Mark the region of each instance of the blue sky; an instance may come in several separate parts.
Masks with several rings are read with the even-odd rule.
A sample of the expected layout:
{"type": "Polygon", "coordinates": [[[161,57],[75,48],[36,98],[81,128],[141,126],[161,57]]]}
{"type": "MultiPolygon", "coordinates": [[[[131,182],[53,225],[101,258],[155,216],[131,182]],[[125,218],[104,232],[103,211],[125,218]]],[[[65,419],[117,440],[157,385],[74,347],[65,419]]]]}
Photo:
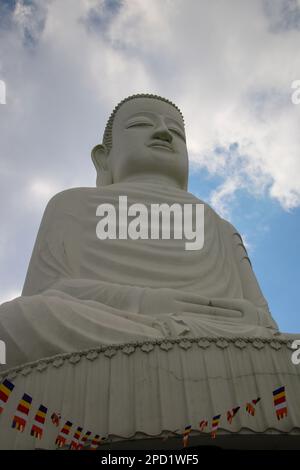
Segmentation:
{"type": "MultiPolygon", "coordinates": [[[[300,305],[297,286],[300,279],[300,267],[299,263],[300,245],[300,209],[296,208],[290,211],[284,211],[278,202],[266,197],[254,198],[244,190],[240,190],[237,194],[230,220],[243,235],[254,270],[264,294],[268,301],[270,309],[281,330],[287,332],[299,332],[300,323],[299,314],[300,305]]],[[[190,180],[189,189],[192,193],[197,194],[204,200],[208,200],[211,193],[218,183],[218,179],[212,178],[207,171],[198,171],[190,180]]]]}
{"type": "Polygon", "coordinates": [[[174,101],[182,110],[185,117],[190,159],[190,191],[212,205],[218,213],[232,222],[243,235],[256,274],[274,317],[283,331],[300,332],[300,302],[298,296],[299,273],[300,185],[300,106],[291,103],[292,81],[300,79],[300,0],[209,1],[187,0],[84,0],[1,0],[0,5],[0,79],[5,81],[7,90],[6,105],[0,105],[0,210],[1,220],[0,245],[0,302],[13,298],[21,291],[36,234],[45,205],[52,195],[64,188],[95,185],[95,174],[90,158],[90,150],[101,138],[105,123],[113,107],[124,97],[139,92],[157,93],[174,101]]]}

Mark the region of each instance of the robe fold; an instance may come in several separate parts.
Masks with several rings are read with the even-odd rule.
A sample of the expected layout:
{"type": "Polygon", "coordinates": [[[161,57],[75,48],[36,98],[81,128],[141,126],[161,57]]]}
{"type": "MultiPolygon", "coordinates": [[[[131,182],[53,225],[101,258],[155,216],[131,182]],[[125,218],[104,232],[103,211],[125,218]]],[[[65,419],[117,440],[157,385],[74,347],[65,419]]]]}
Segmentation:
{"type": "Polygon", "coordinates": [[[112,344],[153,339],[205,336],[272,336],[277,333],[277,327],[271,316],[254,274],[240,235],[233,226],[221,218],[206,203],[204,213],[204,247],[197,251],[185,250],[185,239],[155,240],[108,239],[100,240],[95,233],[99,217],[95,214],[99,204],[110,203],[117,208],[119,195],[127,196],[128,204],[141,203],[150,208],[150,204],[204,204],[198,198],[182,190],[151,183],[120,183],[100,188],[76,188],[57,194],[48,204],[43,217],[33,252],[21,297],[0,305],[0,338],[7,343],[7,366],[12,366],[61,353],[96,347],[102,344],[112,344]],[[169,311],[160,300],[161,293],[176,293],[181,293],[187,297],[197,294],[207,300],[202,306],[184,311],[169,311]]]}

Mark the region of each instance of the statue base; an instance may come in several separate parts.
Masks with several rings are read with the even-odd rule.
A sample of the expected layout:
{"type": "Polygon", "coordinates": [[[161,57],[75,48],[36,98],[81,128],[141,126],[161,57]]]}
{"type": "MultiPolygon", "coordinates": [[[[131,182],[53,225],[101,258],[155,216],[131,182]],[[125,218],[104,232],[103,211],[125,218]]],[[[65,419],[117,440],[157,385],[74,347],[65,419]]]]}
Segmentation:
{"type": "Polygon", "coordinates": [[[67,420],[73,424],[67,441],[70,442],[78,425],[91,433],[91,439],[97,433],[104,439],[101,449],[182,449],[182,434],[186,426],[192,426],[188,446],[210,446],[239,449],[250,448],[299,448],[300,432],[299,386],[300,367],[291,362],[293,335],[278,335],[276,339],[254,338],[189,338],[177,340],[163,340],[105,346],[90,350],[58,355],[2,372],[1,379],[8,378],[15,387],[0,416],[0,449],[56,449],[55,439],[67,420]],[[12,419],[24,392],[32,397],[32,405],[23,433],[12,428],[12,419]],[[48,410],[42,440],[35,439],[30,434],[36,411],[42,403],[48,410]],[[278,420],[274,406],[273,391],[281,386],[285,387],[287,406],[287,416],[278,420]],[[211,438],[212,417],[221,414],[216,439],[211,438]],[[246,412],[246,404],[257,398],[261,399],[254,407],[254,416],[246,412]],[[230,424],[227,420],[227,411],[239,406],[241,407],[230,424]],[[54,426],[50,418],[53,412],[62,414],[59,427],[54,426]],[[201,432],[198,425],[203,419],[208,421],[207,427],[201,432]]]}

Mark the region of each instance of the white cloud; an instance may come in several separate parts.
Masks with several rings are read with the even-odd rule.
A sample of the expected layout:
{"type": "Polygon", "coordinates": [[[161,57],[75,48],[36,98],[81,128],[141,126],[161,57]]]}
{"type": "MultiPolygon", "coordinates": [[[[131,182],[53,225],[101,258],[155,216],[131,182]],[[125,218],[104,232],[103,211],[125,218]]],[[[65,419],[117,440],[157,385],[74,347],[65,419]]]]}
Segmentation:
{"type": "Polygon", "coordinates": [[[230,179],[226,179],[216,190],[212,191],[209,202],[212,206],[217,211],[219,215],[225,218],[229,216],[230,210],[229,204],[232,200],[235,193],[240,185],[240,180],[237,178],[232,178],[230,179]]]}
{"type": "MultiPolygon", "coordinates": [[[[235,0],[224,2],[165,1],[153,0],[150,5],[143,0],[120,1],[84,0],[77,2],[52,0],[39,9],[38,2],[25,3],[19,0],[14,11],[14,17],[22,36],[10,36],[10,52],[14,61],[20,59],[22,70],[26,77],[26,85],[17,80],[15,85],[16,101],[21,102],[21,110],[16,107],[16,113],[26,112],[28,105],[32,108],[31,121],[26,124],[26,135],[19,136],[29,144],[40,127],[48,149],[42,157],[49,160],[50,173],[60,158],[61,147],[67,147],[64,157],[65,163],[69,162],[74,148],[69,140],[72,134],[80,135],[84,145],[93,145],[86,127],[93,121],[106,118],[113,105],[126,95],[140,91],[152,91],[168,96],[182,106],[186,118],[189,148],[192,161],[225,180],[211,195],[211,201],[226,206],[237,190],[243,188],[255,194],[266,194],[278,200],[284,209],[292,209],[300,204],[299,156],[300,140],[299,126],[300,108],[291,103],[291,82],[300,77],[300,57],[296,50],[300,32],[289,16],[300,10],[295,1],[292,8],[283,8],[284,2],[278,2],[274,9],[268,1],[256,0],[243,4],[235,0]],[[24,30],[37,41],[34,55],[25,50],[20,41],[24,39],[24,30]],[[88,120],[78,118],[83,99],[85,102],[83,112],[89,112],[88,120]],[[239,145],[234,160],[229,150],[234,142],[239,145]],[[274,33],[274,24],[282,28],[274,33]],[[48,129],[52,135],[44,135],[48,129]],[[222,150],[215,152],[216,147],[222,150]]],[[[33,163],[40,148],[33,148],[33,163]]],[[[78,154],[75,150],[74,161],[79,162],[78,154]]],[[[12,115],[11,127],[18,115],[12,115]]]]}
{"type": "Polygon", "coordinates": [[[38,40],[41,33],[44,27],[44,23],[46,14],[47,13],[46,9],[48,0],[45,1],[44,4],[39,3],[35,0],[30,3],[26,2],[23,0],[17,0],[15,8],[13,12],[13,20],[18,29],[21,36],[24,42],[31,44],[38,40]]]}
{"type": "Polygon", "coordinates": [[[28,203],[32,208],[32,205],[36,205],[39,207],[46,204],[48,200],[58,192],[60,188],[56,185],[51,182],[47,181],[40,180],[32,181],[28,188],[28,203]]]}
{"type": "Polygon", "coordinates": [[[27,26],[32,27],[32,23],[31,19],[32,15],[32,5],[27,5],[22,1],[20,1],[16,3],[15,11],[14,9],[13,15],[15,22],[22,27],[22,28],[27,26]]]}
{"type": "Polygon", "coordinates": [[[210,194],[210,202],[223,214],[227,215],[238,189],[245,189],[257,197],[264,195],[277,200],[286,211],[300,206],[300,135],[299,131],[300,107],[291,103],[291,83],[300,77],[300,56],[298,52],[300,29],[297,18],[300,14],[299,1],[276,2],[279,7],[273,8],[274,1],[254,0],[245,3],[238,0],[199,2],[192,0],[132,0],[128,1],[82,0],[59,0],[26,2],[18,0],[9,27],[0,27],[1,54],[0,59],[1,77],[7,84],[7,104],[0,109],[1,173],[4,177],[0,189],[3,210],[11,232],[15,232],[15,246],[21,247],[24,239],[33,241],[40,214],[29,224],[24,224],[21,213],[15,210],[24,201],[23,208],[29,212],[31,200],[41,210],[54,191],[73,186],[92,186],[96,178],[90,159],[90,150],[100,139],[106,120],[114,105],[127,95],[139,92],[153,92],[166,96],[178,104],[185,116],[190,154],[193,165],[206,168],[210,174],[221,177],[221,184],[210,194]],[[22,240],[17,238],[22,233],[22,240]]]}

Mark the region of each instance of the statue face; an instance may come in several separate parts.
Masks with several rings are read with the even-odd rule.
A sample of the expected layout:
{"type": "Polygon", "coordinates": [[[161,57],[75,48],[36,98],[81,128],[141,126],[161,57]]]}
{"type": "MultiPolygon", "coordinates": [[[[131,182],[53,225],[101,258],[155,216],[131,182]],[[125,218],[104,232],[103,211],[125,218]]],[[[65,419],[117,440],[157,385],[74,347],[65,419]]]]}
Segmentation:
{"type": "Polygon", "coordinates": [[[112,148],[109,154],[108,162],[113,178],[113,183],[122,182],[134,176],[147,175],[153,176],[153,180],[160,175],[166,176],[176,182],[179,187],[186,189],[188,174],[188,157],[186,144],[184,126],[180,113],[171,105],[157,99],[141,98],[135,98],[123,104],[117,112],[114,120],[112,132],[112,148]]]}

